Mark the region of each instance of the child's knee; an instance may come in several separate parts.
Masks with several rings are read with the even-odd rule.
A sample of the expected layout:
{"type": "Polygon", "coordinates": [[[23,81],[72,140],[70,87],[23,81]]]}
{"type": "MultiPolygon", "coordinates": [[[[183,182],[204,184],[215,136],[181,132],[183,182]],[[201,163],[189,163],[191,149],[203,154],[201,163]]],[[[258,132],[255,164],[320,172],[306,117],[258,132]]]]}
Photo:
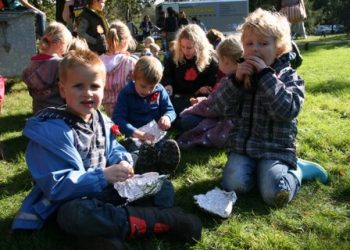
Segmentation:
{"type": "Polygon", "coordinates": [[[65,203],[58,209],[57,220],[60,227],[65,231],[70,233],[74,233],[78,232],[85,227],[85,223],[89,220],[90,215],[96,211],[95,209],[98,204],[96,204],[97,200],[91,200],[77,199],[65,203]]]}
{"type": "Polygon", "coordinates": [[[263,201],[267,204],[271,206],[275,206],[280,207],[287,205],[291,200],[292,198],[291,191],[287,189],[274,189],[274,190],[265,188],[261,190],[261,194],[263,201]]]}

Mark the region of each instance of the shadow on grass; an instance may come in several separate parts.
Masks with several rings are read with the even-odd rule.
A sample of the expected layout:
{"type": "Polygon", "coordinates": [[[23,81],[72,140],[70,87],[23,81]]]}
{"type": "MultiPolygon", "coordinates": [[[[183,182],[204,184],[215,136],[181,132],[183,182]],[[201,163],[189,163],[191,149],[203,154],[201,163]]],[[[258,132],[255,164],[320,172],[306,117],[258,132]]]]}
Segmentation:
{"type": "Polygon", "coordinates": [[[27,191],[31,189],[32,187],[32,180],[30,175],[28,171],[25,170],[15,175],[8,179],[6,183],[0,183],[0,193],[1,193],[0,197],[5,198],[5,197],[9,197],[22,191],[27,191]]]}
{"type": "Polygon", "coordinates": [[[223,150],[211,148],[201,147],[196,147],[196,148],[188,150],[181,150],[181,160],[179,165],[176,171],[178,177],[179,176],[183,175],[187,165],[196,164],[203,164],[203,165],[207,164],[209,160],[215,157],[220,154],[222,154],[223,150]]]}
{"type": "Polygon", "coordinates": [[[4,154],[4,160],[6,160],[8,162],[18,162],[18,159],[23,152],[24,154],[27,144],[28,144],[28,140],[27,138],[23,136],[18,136],[20,137],[13,137],[13,138],[2,141],[4,154]]]}
{"type": "Polygon", "coordinates": [[[25,125],[26,121],[26,119],[30,117],[32,115],[28,113],[29,114],[21,114],[12,116],[8,116],[0,117],[0,124],[1,124],[0,128],[0,132],[1,134],[9,132],[15,132],[22,131],[25,125]]]}
{"type": "Polygon", "coordinates": [[[314,53],[321,49],[324,50],[330,50],[341,47],[345,48],[349,48],[350,46],[349,42],[340,43],[330,44],[314,44],[311,42],[307,42],[300,45],[299,48],[301,51],[303,56],[309,53],[314,53]]]}
{"type": "Polygon", "coordinates": [[[306,86],[307,92],[310,93],[314,94],[325,93],[335,95],[338,93],[343,92],[350,92],[350,84],[344,81],[337,81],[331,80],[333,81],[328,81],[320,82],[320,83],[309,86],[306,86]]]}
{"type": "Polygon", "coordinates": [[[24,85],[17,89],[16,87],[15,89],[15,85],[21,82],[22,80],[19,78],[13,77],[15,78],[7,78],[7,79],[5,87],[5,94],[14,93],[16,93],[24,91],[28,91],[26,86],[24,85]]]}
{"type": "Polygon", "coordinates": [[[50,249],[54,250],[56,249],[67,250],[80,249],[73,246],[76,242],[76,238],[68,235],[58,228],[54,217],[50,221],[45,224],[45,230],[23,230],[11,232],[10,227],[12,222],[12,218],[10,219],[6,218],[6,219],[0,222],[7,225],[6,235],[5,240],[1,242],[0,247],[2,249],[16,250],[19,249],[33,250],[40,249],[50,249]]]}

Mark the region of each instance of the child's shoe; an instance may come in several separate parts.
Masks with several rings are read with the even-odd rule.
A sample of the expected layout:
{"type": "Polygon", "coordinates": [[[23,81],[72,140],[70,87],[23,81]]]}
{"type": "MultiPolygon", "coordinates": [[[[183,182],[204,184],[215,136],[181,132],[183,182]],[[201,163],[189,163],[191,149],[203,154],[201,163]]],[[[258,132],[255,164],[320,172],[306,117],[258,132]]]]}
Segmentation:
{"type": "Polygon", "coordinates": [[[138,174],[142,174],[148,172],[156,172],[158,171],[157,166],[157,153],[156,149],[152,145],[145,143],[143,143],[140,147],[137,162],[136,160],[135,172],[138,174]]]}
{"type": "Polygon", "coordinates": [[[314,162],[308,161],[298,158],[297,165],[301,170],[302,174],[302,181],[308,181],[312,180],[317,179],[324,184],[327,183],[328,179],[328,175],[326,170],[321,166],[318,164],[314,162]]]}
{"type": "Polygon", "coordinates": [[[128,213],[130,232],[128,239],[135,239],[150,235],[167,234],[174,237],[175,239],[190,243],[197,243],[201,238],[202,224],[200,220],[196,215],[184,213],[180,208],[172,207],[173,208],[160,209],[156,207],[135,207],[127,206],[126,209],[128,213]]]}
{"type": "Polygon", "coordinates": [[[309,181],[317,179],[323,183],[324,184],[326,184],[328,180],[328,175],[326,170],[318,164],[313,162],[308,161],[298,158],[297,163],[297,169],[293,170],[289,170],[289,172],[295,176],[301,186],[301,182],[309,181]]]}
{"type": "Polygon", "coordinates": [[[159,164],[159,173],[164,174],[174,175],[176,169],[179,164],[181,156],[180,155],[180,150],[178,145],[176,141],[172,139],[167,139],[162,145],[160,149],[158,158],[159,164]]]}

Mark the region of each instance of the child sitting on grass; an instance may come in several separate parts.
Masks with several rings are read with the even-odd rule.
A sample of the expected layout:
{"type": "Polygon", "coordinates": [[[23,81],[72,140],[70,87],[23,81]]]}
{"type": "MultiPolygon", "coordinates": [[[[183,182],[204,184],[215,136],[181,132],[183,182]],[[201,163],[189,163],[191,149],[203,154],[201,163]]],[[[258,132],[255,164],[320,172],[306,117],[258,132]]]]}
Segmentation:
{"type": "MultiPolygon", "coordinates": [[[[160,61],[154,57],[148,56],[143,56],[138,61],[135,66],[133,77],[134,81],[130,82],[119,94],[118,101],[115,107],[112,120],[119,126],[122,133],[129,137],[138,139],[144,142],[147,141],[153,142],[155,139],[155,135],[141,131],[139,128],[154,120],[157,122],[159,128],[164,131],[169,129],[176,116],[174,109],[167,92],[163,86],[159,82],[162,77],[163,67],[160,61]]],[[[128,151],[133,152],[139,151],[139,158],[136,165],[136,172],[146,169],[149,171],[155,171],[166,174],[173,174],[180,161],[180,150],[175,140],[169,139],[163,139],[153,146],[147,143],[143,143],[139,150],[135,143],[129,143],[127,147],[128,151]]]]}
{"type": "Polygon", "coordinates": [[[22,74],[22,78],[28,88],[29,93],[33,99],[32,104],[33,114],[47,107],[57,107],[65,104],[64,99],[60,96],[58,88],[58,65],[61,60],[64,53],[66,53],[72,40],[72,36],[70,32],[63,24],[56,22],[51,22],[45,31],[39,42],[39,49],[40,53],[32,57],[30,62],[24,70],[22,74]]]}
{"type": "Polygon", "coordinates": [[[244,51],[244,61],[238,65],[235,75],[228,84],[218,91],[215,101],[215,110],[222,115],[232,116],[234,124],[226,144],[229,153],[227,162],[223,172],[222,184],[224,189],[241,193],[246,193],[250,191],[257,185],[263,199],[269,205],[283,206],[290,202],[296,195],[300,187],[302,181],[316,177],[326,182],[327,175],[324,169],[314,164],[297,163],[296,151],[297,117],[304,101],[304,82],[289,65],[291,46],[290,27],[286,18],[278,13],[264,10],[259,8],[248,16],[241,28],[242,34],[241,38],[244,51]]]}
{"type": "Polygon", "coordinates": [[[230,36],[221,41],[216,50],[218,56],[219,68],[226,76],[220,82],[216,84],[212,93],[208,97],[200,97],[191,99],[194,105],[186,109],[180,113],[180,118],[181,127],[184,131],[177,140],[179,144],[180,148],[184,148],[188,149],[195,146],[215,147],[220,148],[224,147],[233,124],[232,117],[222,116],[214,110],[214,102],[217,91],[227,84],[233,76],[236,70],[238,64],[237,62],[244,52],[239,41],[238,42],[234,36],[230,36]]]}
{"type": "Polygon", "coordinates": [[[60,93],[65,98],[67,105],[57,108],[47,108],[28,120],[23,134],[30,139],[26,152],[26,159],[30,173],[35,181],[35,185],[24,201],[12,225],[13,230],[22,229],[33,230],[42,228],[50,216],[56,216],[59,227],[66,232],[82,239],[89,249],[124,249],[120,242],[126,239],[133,239],[145,235],[168,233],[175,236],[180,240],[188,241],[199,240],[201,235],[201,222],[196,216],[182,212],[180,208],[172,208],[174,201],[174,189],[169,181],[165,181],[160,191],[146,202],[151,207],[145,207],[134,204],[125,204],[125,199],[120,197],[113,187],[114,182],[123,181],[134,176],[132,156],[116,140],[111,130],[113,124],[109,118],[101,113],[98,109],[102,101],[106,75],[105,66],[96,53],[89,51],[83,50],[69,51],[60,64],[59,72],[60,80],[60,93]]]}

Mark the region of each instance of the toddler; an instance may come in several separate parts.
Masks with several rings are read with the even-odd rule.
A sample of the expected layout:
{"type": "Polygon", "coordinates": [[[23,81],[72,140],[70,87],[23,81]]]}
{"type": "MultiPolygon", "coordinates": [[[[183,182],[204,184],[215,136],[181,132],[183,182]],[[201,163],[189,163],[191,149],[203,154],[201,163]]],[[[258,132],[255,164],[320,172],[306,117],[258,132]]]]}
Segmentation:
{"type": "MultiPolygon", "coordinates": [[[[134,81],[130,82],[120,93],[113,115],[113,120],[120,128],[122,133],[129,137],[138,139],[145,142],[146,141],[154,142],[155,135],[137,129],[143,126],[154,120],[157,122],[158,126],[161,130],[167,130],[171,127],[171,123],[175,120],[176,115],[168,94],[163,86],[159,82],[162,76],[163,67],[159,60],[154,57],[148,56],[142,56],[136,64],[133,76],[134,81]]],[[[180,151],[175,140],[164,139],[153,146],[144,142],[139,150],[139,158],[136,167],[136,171],[144,171],[141,169],[146,169],[150,171],[156,171],[166,174],[173,174],[180,160],[180,151]]],[[[126,148],[131,152],[137,152],[138,148],[132,143],[126,148]]]]}
{"type": "Polygon", "coordinates": [[[112,22],[109,30],[107,34],[107,44],[108,49],[106,53],[100,56],[105,65],[107,70],[107,74],[106,83],[104,91],[104,96],[102,104],[108,116],[111,117],[120,92],[122,88],[126,86],[127,82],[131,80],[133,71],[138,58],[128,52],[128,49],[134,49],[136,46],[135,40],[133,38],[127,26],[120,20],[115,20],[117,21],[112,22]]]}
{"type": "Polygon", "coordinates": [[[230,131],[232,129],[233,123],[230,117],[224,117],[214,110],[214,99],[215,101],[217,91],[227,84],[232,78],[237,68],[238,62],[237,64],[238,59],[243,55],[243,50],[241,45],[234,36],[230,36],[221,41],[216,50],[218,57],[219,69],[227,76],[220,81],[220,82],[216,84],[212,93],[208,97],[203,97],[193,98],[192,102],[195,104],[181,112],[180,115],[181,127],[185,132],[179,136],[178,141],[180,148],[184,148],[188,149],[191,147],[198,145],[208,147],[216,147],[220,148],[224,147],[230,131]]]}

